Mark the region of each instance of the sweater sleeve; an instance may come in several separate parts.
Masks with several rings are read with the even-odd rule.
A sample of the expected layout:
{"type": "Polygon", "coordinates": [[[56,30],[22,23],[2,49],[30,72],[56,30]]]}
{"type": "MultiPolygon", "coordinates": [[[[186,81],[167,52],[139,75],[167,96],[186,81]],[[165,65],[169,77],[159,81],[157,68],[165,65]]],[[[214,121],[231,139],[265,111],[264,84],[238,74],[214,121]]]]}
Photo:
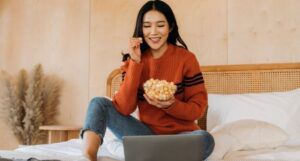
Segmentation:
{"type": "Polygon", "coordinates": [[[143,67],[143,63],[137,63],[131,60],[129,60],[123,63],[125,64],[121,67],[123,80],[120,87],[119,91],[113,96],[113,103],[116,107],[117,111],[124,115],[129,115],[133,112],[134,112],[137,107],[137,95],[139,83],[143,67]]]}
{"type": "Polygon", "coordinates": [[[207,92],[204,84],[204,80],[200,68],[199,64],[194,54],[189,54],[191,55],[187,60],[184,67],[184,72],[183,70],[184,76],[182,82],[182,84],[184,88],[184,99],[181,101],[177,99],[176,100],[172,106],[166,109],[164,109],[168,114],[179,119],[191,121],[195,121],[203,116],[207,107],[207,92]]]}

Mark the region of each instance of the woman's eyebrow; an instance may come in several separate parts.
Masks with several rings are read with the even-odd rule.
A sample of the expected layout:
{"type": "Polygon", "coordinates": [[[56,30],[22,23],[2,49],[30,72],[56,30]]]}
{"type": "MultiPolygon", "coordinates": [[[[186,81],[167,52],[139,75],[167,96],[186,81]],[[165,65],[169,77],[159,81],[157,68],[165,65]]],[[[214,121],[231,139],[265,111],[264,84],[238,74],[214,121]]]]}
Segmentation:
{"type": "Polygon", "coordinates": [[[165,23],[167,21],[161,20],[163,21],[159,21],[156,23],[165,23]]]}
{"type": "MultiPolygon", "coordinates": [[[[165,23],[167,21],[162,20],[161,21],[157,21],[154,23],[165,23]]],[[[145,24],[146,23],[152,23],[148,21],[144,21],[143,23],[145,24]]]]}

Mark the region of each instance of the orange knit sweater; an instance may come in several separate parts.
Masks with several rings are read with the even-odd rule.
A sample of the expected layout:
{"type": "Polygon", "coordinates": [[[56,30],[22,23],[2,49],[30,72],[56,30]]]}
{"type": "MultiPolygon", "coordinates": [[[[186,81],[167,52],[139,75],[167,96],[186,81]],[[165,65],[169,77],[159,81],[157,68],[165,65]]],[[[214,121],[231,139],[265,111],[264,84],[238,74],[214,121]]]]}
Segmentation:
{"type": "Polygon", "coordinates": [[[154,59],[150,51],[147,51],[142,54],[141,63],[136,63],[131,60],[126,61],[122,67],[124,79],[118,91],[113,98],[113,102],[117,110],[124,115],[130,115],[138,106],[139,110],[139,118],[143,123],[147,125],[157,134],[175,134],[181,132],[197,130],[199,127],[194,121],[202,117],[207,107],[207,93],[204,85],[204,81],[200,69],[199,64],[194,54],[183,48],[168,44],[168,48],[164,54],[158,59],[154,59]],[[176,101],[172,106],[166,109],[160,109],[147,103],[147,102],[143,96],[143,83],[151,78],[174,82],[177,86],[177,90],[175,94],[176,101]]]}

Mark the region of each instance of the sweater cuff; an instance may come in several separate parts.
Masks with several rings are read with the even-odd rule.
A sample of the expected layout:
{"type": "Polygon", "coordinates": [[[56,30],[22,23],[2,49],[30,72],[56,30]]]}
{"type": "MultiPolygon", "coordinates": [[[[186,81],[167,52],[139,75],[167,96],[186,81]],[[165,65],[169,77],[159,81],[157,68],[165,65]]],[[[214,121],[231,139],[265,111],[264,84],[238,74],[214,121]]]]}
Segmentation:
{"type": "Polygon", "coordinates": [[[129,61],[129,66],[138,67],[140,66],[141,68],[143,65],[143,63],[142,62],[138,63],[134,61],[131,59],[129,61]]]}
{"type": "Polygon", "coordinates": [[[130,75],[135,76],[133,78],[141,78],[139,77],[135,77],[137,76],[138,76],[142,73],[143,67],[143,63],[137,63],[132,60],[130,60],[129,63],[129,65],[127,73],[130,73],[130,75]]]}

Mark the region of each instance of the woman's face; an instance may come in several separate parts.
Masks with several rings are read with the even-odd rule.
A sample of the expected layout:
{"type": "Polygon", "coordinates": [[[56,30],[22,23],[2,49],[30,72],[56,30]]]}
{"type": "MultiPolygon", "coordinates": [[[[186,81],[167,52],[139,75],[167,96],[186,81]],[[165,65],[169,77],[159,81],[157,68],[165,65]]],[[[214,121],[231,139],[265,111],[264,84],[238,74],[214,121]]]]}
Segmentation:
{"type": "Polygon", "coordinates": [[[150,47],[153,50],[159,50],[167,46],[167,41],[170,29],[169,30],[169,25],[167,21],[165,16],[160,12],[155,10],[150,10],[152,11],[148,11],[144,16],[143,21],[143,28],[142,26],[143,31],[143,35],[146,42],[150,47]]]}

